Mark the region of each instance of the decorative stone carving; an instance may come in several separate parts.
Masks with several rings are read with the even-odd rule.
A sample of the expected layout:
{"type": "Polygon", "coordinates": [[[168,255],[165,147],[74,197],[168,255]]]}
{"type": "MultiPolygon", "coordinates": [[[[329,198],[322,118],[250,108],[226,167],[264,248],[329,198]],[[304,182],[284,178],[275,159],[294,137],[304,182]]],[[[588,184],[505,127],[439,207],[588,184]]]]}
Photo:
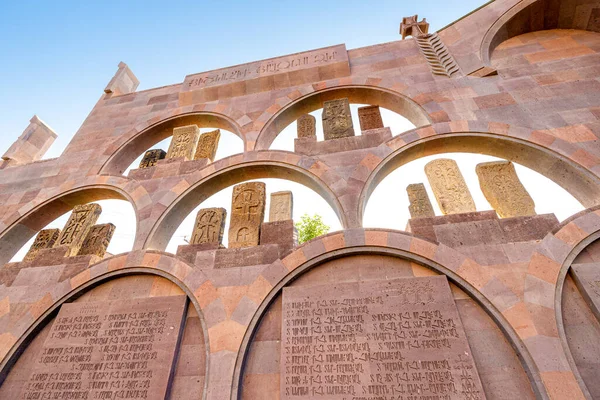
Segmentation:
{"type": "Polygon", "coordinates": [[[381,115],[379,106],[373,105],[358,108],[358,114],[361,131],[364,131],[374,129],[379,129],[384,127],[381,115]]]}
{"type": "Polygon", "coordinates": [[[198,126],[194,125],[187,125],[189,126],[178,127],[173,130],[173,136],[166,157],[166,159],[183,157],[187,160],[192,160],[195,153],[196,147],[199,139],[200,133],[198,126]]]}
{"type": "Polygon", "coordinates": [[[429,24],[424,17],[421,21],[417,21],[419,15],[413,15],[415,16],[404,17],[400,26],[400,33],[403,41],[407,36],[412,36],[416,38],[428,35],[429,24]]]}
{"type": "Polygon", "coordinates": [[[291,191],[283,191],[271,193],[270,199],[269,218],[269,222],[282,221],[289,220],[293,219],[293,195],[291,191]]]}
{"type": "Polygon", "coordinates": [[[412,219],[413,218],[434,217],[435,213],[429,198],[424,183],[418,183],[416,184],[411,184],[407,186],[406,190],[410,201],[409,210],[412,219]]]}
{"type": "Polygon", "coordinates": [[[69,250],[66,254],[68,256],[73,256],[77,255],[83,243],[92,227],[96,222],[100,215],[102,210],[99,204],[92,203],[90,204],[75,206],[67,222],[54,246],[54,247],[63,246],[68,246],[69,250]]]}
{"type": "Polygon", "coordinates": [[[213,131],[207,132],[200,135],[198,143],[194,157],[194,159],[201,159],[206,158],[213,162],[217,151],[218,145],[220,138],[220,130],[218,129],[213,131]]]}
{"type": "Polygon", "coordinates": [[[515,168],[513,163],[509,161],[497,161],[477,164],[476,171],[479,179],[479,183],[482,191],[488,201],[496,211],[500,217],[504,218],[535,215],[535,205],[533,200],[517,176],[515,168]]]}
{"type": "Polygon", "coordinates": [[[139,165],[140,169],[152,167],[156,165],[157,161],[166,158],[166,152],[161,149],[152,149],[147,151],[146,151],[139,165]]]}
{"type": "Polygon", "coordinates": [[[355,135],[353,127],[349,102],[347,98],[345,98],[324,102],[322,117],[324,137],[325,140],[335,139],[353,136],[355,135]]]}
{"type": "Polygon", "coordinates": [[[297,121],[297,138],[316,138],[316,118],[309,114],[303,114],[297,121]]]}
{"type": "Polygon", "coordinates": [[[214,243],[220,245],[222,244],[227,212],[225,208],[205,208],[198,211],[190,244],[194,245],[195,244],[214,243]]]}
{"type": "Polygon", "coordinates": [[[58,238],[60,234],[60,229],[46,229],[40,231],[36,237],[32,245],[27,253],[23,259],[24,262],[31,261],[36,258],[40,250],[45,249],[52,248],[58,238]]]}
{"type": "Polygon", "coordinates": [[[259,245],[260,229],[264,218],[265,208],[265,184],[261,182],[250,182],[234,186],[233,190],[231,211],[230,226],[228,234],[229,248],[234,248],[254,246],[259,245]]]}
{"type": "Polygon", "coordinates": [[[110,243],[116,227],[111,222],[106,224],[100,224],[92,226],[92,227],[87,235],[85,240],[78,253],[78,255],[94,255],[103,258],[110,243]]]}
{"type": "Polygon", "coordinates": [[[475,204],[456,162],[450,159],[436,159],[425,165],[425,171],[438,204],[443,214],[454,214],[472,212],[476,211],[475,204]]]}

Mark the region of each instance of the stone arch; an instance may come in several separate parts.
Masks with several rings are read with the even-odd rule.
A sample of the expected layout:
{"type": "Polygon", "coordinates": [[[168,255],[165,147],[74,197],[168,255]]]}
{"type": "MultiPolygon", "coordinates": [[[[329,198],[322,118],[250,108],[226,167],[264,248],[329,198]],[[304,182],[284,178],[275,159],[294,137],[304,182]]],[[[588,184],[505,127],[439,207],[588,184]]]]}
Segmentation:
{"type": "Polygon", "coordinates": [[[172,135],[173,127],[195,124],[201,127],[208,126],[227,130],[232,132],[241,138],[245,144],[246,139],[237,123],[225,115],[212,112],[196,112],[194,113],[179,114],[174,116],[168,115],[163,118],[154,118],[142,124],[131,131],[123,135],[124,139],[120,141],[109,149],[108,158],[101,168],[99,174],[121,175],[130,164],[141,154],[150,147],[164,139],[172,135]]]}
{"type": "Polygon", "coordinates": [[[153,225],[143,246],[146,249],[165,250],[170,238],[186,216],[199,204],[207,198],[225,188],[248,180],[264,178],[276,178],[290,180],[308,187],[323,197],[332,208],[340,220],[343,227],[348,227],[346,211],[329,184],[335,182],[336,174],[332,171],[327,178],[324,174],[330,169],[326,165],[307,157],[301,157],[293,153],[280,151],[246,153],[242,155],[234,156],[217,161],[208,169],[203,170],[203,175],[196,181],[179,194],[153,225]]]}
{"type": "Polygon", "coordinates": [[[545,0],[526,0],[518,3],[501,16],[488,30],[484,36],[480,48],[480,57],[484,64],[490,67],[493,50],[501,43],[515,36],[535,31],[553,29],[579,29],[600,32],[600,23],[594,23],[590,12],[595,9],[600,10],[600,0],[567,0],[563,1],[545,0]],[[578,7],[590,8],[588,13],[575,13],[578,7]]]}
{"type": "Polygon", "coordinates": [[[11,215],[5,223],[6,228],[0,234],[0,265],[6,264],[22,246],[42,228],[77,205],[101,200],[112,199],[124,200],[132,205],[136,218],[136,236],[139,232],[139,211],[149,200],[149,196],[143,187],[136,182],[122,177],[111,177],[106,179],[91,177],[82,181],[78,186],[68,190],[62,190],[58,188],[42,191],[39,197],[32,200],[26,209],[18,211],[11,215]]]}
{"type": "Polygon", "coordinates": [[[531,130],[525,128],[509,127],[505,124],[491,123],[486,127],[489,132],[471,131],[463,129],[470,126],[470,121],[457,121],[455,125],[439,124],[409,132],[391,140],[386,145],[391,148],[390,154],[375,167],[366,181],[359,199],[358,217],[361,222],[369,198],[376,187],[387,175],[397,168],[411,161],[427,155],[457,152],[478,153],[504,158],[527,167],[545,176],[559,185],[572,195],[585,207],[595,206],[600,198],[600,178],[585,168],[573,161],[565,154],[561,154],[560,149],[548,148],[542,144],[520,138],[530,136],[531,130]],[[495,130],[494,126],[503,127],[495,130]]]}
{"type": "Polygon", "coordinates": [[[350,103],[369,104],[379,105],[403,116],[417,127],[425,126],[431,123],[428,113],[410,98],[391,90],[372,86],[360,85],[351,85],[327,88],[308,94],[288,104],[268,119],[258,136],[255,147],[256,150],[267,150],[276,137],[283,129],[302,115],[322,108],[322,102],[339,98],[348,98],[350,103]]]}
{"type": "Polygon", "coordinates": [[[271,291],[267,293],[251,319],[242,341],[235,365],[232,390],[230,399],[240,399],[244,366],[250,345],[262,317],[281,290],[306,271],[332,260],[343,257],[364,254],[386,255],[416,262],[444,275],[454,284],[464,291],[483,308],[502,332],[514,350],[528,376],[533,389],[538,398],[549,398],[540,376],[540,372],[529,350],[502,313],[490,302],[481,290],[484,285],[480,275],[481,266],[454,250],[442,244],[437,244],[415,237],[405,232],[380,229],[355,229],[322,236],[304,244],[283,259],[275,262],[268,270],[271,291]],[[466,264],[470,266],[468,272],[460,267],[466,264]],[[278,274],[273,276],[275,270],[278,274]]]}
{"type": "MultiPolygon", "coordinates": [[[[61,285],[48,292],[44,298],[48,297],[52,300],[45,303],[34,312],[29,313],[29,324],[25,325],[10,349],[6,354],[0,354],[0,386],[23,351],[35,336],[58,312],[61,305],[76,298],[88,290],[114,279],[128,275],[143,274],[163,277],[179,287],[186,295],[198,314],[204,335],[205,349],[209,349],[209,340],[204,311],[198,297],[194,294],[200,284],[208,280],[203,273],[184,262],[166,253],[152,252],[134,252],[129,254],[119,255],[103,260],[80,273],[67,281],[68,285],[61,285]]],[[[205,369],[207,379],[209,376],[210,357],[206,357],[205,369]]],[[[206,378],[203,389],[205,394],[209,384],[206,378]]]]}

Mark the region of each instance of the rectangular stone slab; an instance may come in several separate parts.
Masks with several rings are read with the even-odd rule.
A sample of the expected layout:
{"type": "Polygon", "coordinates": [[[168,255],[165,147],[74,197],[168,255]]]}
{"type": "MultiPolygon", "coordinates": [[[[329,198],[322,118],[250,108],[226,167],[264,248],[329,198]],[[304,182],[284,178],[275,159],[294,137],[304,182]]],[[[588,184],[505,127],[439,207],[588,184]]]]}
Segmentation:
{"type": "Polygon", "coordinates": [[[425,187],[423,183],[409,184],[406,189],[409,199],[409,210],[411,218],[415,218],[434,217],[435,213],[432,206],[430,201],[425,187]]]}
{"type": "Polygon", "coordinates": [[[347,98],[332,100],[323,102],[322,120],[324,139],[326,140],[337,139],[355,136],[349,101],[347,98]]]}
{"type": "Polygon", "coordinates": [[[297,121],[297,138],[316,138],[316,118],[310,114],[306,114],[299,117],[297,121]]]}
{"type": "Polygon", "coordinates": [[[426,164],[424,168],[427,177],[441,211],[444,215],[451,214],[474,212],[476,211],[476,207],[469,190],[457,164],[453,159],[436,159],[426,164]]]}
{"type": "Polygon", "coordinates": [[[217,249],[221,245],[225,227],[227,212],[225,208],[205,208],[198,211],[195,221],[194,227],[190,244],[194,245],[196,244],[213,243],[217,245],[217,249]]]}
{"type": "Polygon", "coordinates": [[[199,138],[198,143],[194,157],[195,160],[199,159],[208,158],[211,162],[214,161],[218,147],[218,145],[220,138],[220,130],[219,129],[212,131],[201,134],[199,138]]]}
{"type": "Polygon", "coordinates": [[[571,273],[586,302],[598,320],[600,321],[600,263],[588,263],[584,264],[573,264],[571,268],[571,273]]]}
{"type": "Polygon", "coordinates": [[[284,221],[293,219],[293,195],[291,191],[283,191],[271,193],[270,199],[269,218],[269,222],[284,221]]]}
{"type": "Polygon", "coordinates": [[[173,134],[168,151],[166,155],[166,159],[173,159],[182,157],[186,160],[192,160],[194,156],[200,135],[200,131],[197,125],[187,125],[189,126],[178,127],[173,129],[173,134]]]}
{"type": "Polygon", "coordinates": [[[233,190],[230,223],[228,235],[228,248],[235,248],[257,246],[259,243],[261,223],[263,223],[265,211],[265,196],[266,188],[264,183],[260,182],[249,182],[234,186],[233,190]]]}
{"type": "Polygon", "coordinates": [[[100,205],[94,203],[75,206],[57,241],[55,242],[54,247],[67,246],[69,249],[66,256],[73,256],[77,255],[87,235],[100,216],[102,210],[100,205]]]}
{"type": "Polygon", "coordinates": [[[168,394],[175,356],[187,306],[187,296],[174,296],[116,301],[63,304],[53,323],[47,338],[35,362],[35,366],[19,398],[26,399],[127,399],[163,400],[168,394]]]}
{"type": "Polygon", "coordinates": [[[380,399],[443,399],[448,400],[485,399],[485,395],[446,276],[369,281],[283,288],[281,367],[280,391],[282,400],[304,400],[311,399],[346,400],[355,398],[380,399]]]}
{"type": "Polygon", "coordinates": [[[104,257],[113,235],[116,228],[114,224],[110,223],[102,224],[94,225],[89,232],[78,253],[78,255],[95,255],[101,258],[104,257]]]}
{"type": "Polygon", "coordinates": [[[45,249],[52,248],[58,238],[60,234],[60,229],[46,229],[40,231],[36,237],[32,245],[27,253],[23,259],[23,261],[31,261],[36,258],[41,249],[45,249]]]}
{"type": "Polygon", "coordinates": [[[155,166],[158,160],[164,159],[166,156],[166,152],[161,149],[152,149],[147,151],[146,151],[139,165],[139,169],[149,168],[155,166]]]}
{"type": "Polygon", "coordinates": [[[379,129],[384,127],[379,106],[367,106],[363,107],[359,107],[358,110],[359,122],[361,131],[364,131],[374,129],[379,129]]]}

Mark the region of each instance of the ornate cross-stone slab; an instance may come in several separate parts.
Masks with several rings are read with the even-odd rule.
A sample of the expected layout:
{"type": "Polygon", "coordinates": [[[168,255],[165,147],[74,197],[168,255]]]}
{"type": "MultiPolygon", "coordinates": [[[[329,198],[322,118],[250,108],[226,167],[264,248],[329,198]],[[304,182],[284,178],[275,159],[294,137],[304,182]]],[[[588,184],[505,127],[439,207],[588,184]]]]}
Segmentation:
{"type": "Polygon", "coordinates": [[[167,159],[172,158],[184,157],[187,160],[193,160],[200,134],[199,126],[193,125],[189,125],[173,129],[173,136],[166,157],[167,159]]]}
{"type": "Polygon", "coordinates": [[[157,161],[165,158],[167,153],[161,149],[153,149],[146,151],[139,165],[139,169],[152,167],[156,165],[157,161]]]}
{"type": "Polygon", "coordinates": [[[99,204],[92,203],[90,204],[75,206],[67,222],[54,246],[54,247],[63,246],[68,246],[67,256],[73,256],[77,255],[83,243],[92,227],[96,222],[100,215],[102,210],[99,204]]]}
{"type": "Polygon", "coordinates": [[[156,400],[168,398],[179,339],[186,310],[186,296],[171,296],[113,301],[68,303],[62,305],[35,360],[33,370],[26,380],[19,399],[134,399],[156,400]]]}
{"type": "Polygon", "coordinates": [[[416,38],[422,37],[428,35],[429,24],[424,17],[421,21],[418,21],[418,15],[408,17],[404,17],[400,26],[400,32],[403,40],[408,36],[412,36],[416,38]]]}
{"type": "Polygon", "coordinates": [[[461,320],[445,276],[383,280],[372,280],[311,286],[284,287],[282,305],[281,371],[280,390],[282,400],[304,400],[397,399],[482,400],[486,398],[461,320]]]}
{"type": "Polygon", "coordinates": [[[297,138],[316,138],[316,118],[309,114],[303,114],[297,121],[297,138]]]}
{"type": "Polygon", "coordinates": [[[201,134],[199,138],[198,143],[194,157],[194,159],[208,158],[211,162],[214,161],[218,146],[221,134],[219,129],[212,131],[201,134]]]}
{"type": "Polygon", "coordinates": [[[92,226],[77,255],[95,255],[101,258],[103,258],[109,245],[116,228],[111,222],[106,224],[100,224],[92,226]]]}
{"type": "Polygon", "coordinates": [[[424,184],[422,183],[408,185],[406,189],[409,199],[409,211],[412,218],[435,217],[435,213],[429,198],[424,184]]]}
{"type": "Polygon", "coordinates": [[[205,208],[198,211],[190,244],[194,244],[215,243],[221,246],[223,237],[226,220],[227,211],[223,208],[205,208]]]}
{"type": "Polygon", "coordinates": [[[472,212],[476,211],[475,205],[468,188],[460,171],[456,162],[450,159],[436,159],[425,165],[425,172],[429,181],[439,206],[443,214],[452,214],[472,212]]]}
{"type": "Polygon", "coordinates": [[[261,182],[250,182],[234,186],[233,190],[231,211],[230,226],[228,234],[229,248],[234,248],[254,246],[259,245],[260,232],[260,228],[264,219],[265,207],[265,184],[261,182]]]}
{"type": "Polygon", "coordinates": [[[43,249],[52,248],[55,243],[59,237],[60,233],[60,229],[46,229],[40,231],[36,237],[32,245],[27,253],[23,259],[23,261],[32,261],[38,255],[39,251],[43,249]]]}
{"type": "Polygon", "coordinates": [[[379,129],[384,127],[379,106],[374,105],[370,106],[360,107],[359,106],[358,111],[359,120],[361,131],[364,131],[374,129],[379,129]]]}
{"type": "Polygon", "coordinates": [[[289,220],[293,219],[293,196],[291,191],[283,191],[271,193],[270,198],[269,218],[269,222],[282,221],[289,220]]]}
{"type": "Polygon", "coordinates": [[[517,176],[515,168],[513,163],[509,161],[497,161],[477,164],[476,170],[479,180],[480,187],[484,195],[490,204],[502,218],[535,215],[535,205],[533,200],[517,176]]]}
{"type": "Polygon", "coordinates": [[[354,131],[349,102],[347,98],[346,98],[329,101],[323,102],[323,110],[322,117],[324,137],[325,140],[335,139],[353,136],[355,135],[354,131]]]}

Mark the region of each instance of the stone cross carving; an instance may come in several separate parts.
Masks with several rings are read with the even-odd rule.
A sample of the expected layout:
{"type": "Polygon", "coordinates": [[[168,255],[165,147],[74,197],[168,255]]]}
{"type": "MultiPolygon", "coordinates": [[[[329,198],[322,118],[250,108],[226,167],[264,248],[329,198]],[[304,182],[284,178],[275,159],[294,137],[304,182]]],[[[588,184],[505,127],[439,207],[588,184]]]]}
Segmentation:
{"type": "Polygon", "coordinates": [[[94,255],[103,258],[110,243],[116,227],[111,222],[106,224],[100,224],[92,226],[77,255],[94,255]]]}
{"type": "Polygon", "coordinates": [[[316,138],[316,118],[309,114],[303,114],[297,121],[297,138],[316,138]]]}
{"type": "Polygon", "coordinates": [[[93,203],[89,204],[75,206],[67,222],[54,246],[54,247],[63,246],[68,246],[67,256],[73,256],[77,255],[85,239],[92,227],[96,222],[102,212],[100,205],[93,203]]]}
{"type": "Polygon", "coordinates": [[[335,139],[353,136],[355,135],[354,131],[349,102],[347,98],[323,102],[324,104],[322,116],[324,136],[325,140],[335,139]]]}
{"type": "Polygon", "coordinates": [[[497,212],[499,216],[503,218],[535,215],[535,205],[531,197],[517,176],[515,168],[512,162],[506,161],[479,163],[476,168],[476,172],[478,176],[481,189],[487,200],[497,212]]]}
{"type": "Polygon", "coordinates": [[[358,112],[359,120],[361,131],[366,131],[366,130],[383,128],[384,127],[380,111],[379,106],[374,105],[372,106],[367,106],[358,108],[358,112]]]}
{"type": "Polygon", "coordinates": [[[234,248],[254,246],[259,245],[260,229],[261,225],[264,219],[265,207],[265,184],[261,182],[250,182],[234,186],[233,191],[229,235],[229,248],[234,248]]]}
{"type": "Polygon", "coordinates": [[[423,37],[428,35],[429,24],[424,17],[421,21],[417,21],[418,15],[408,17],[404,17],[400,26],[400,33],[403,41],[407,36],[412,36],[416,38],[423,37]]]}
{"type": "Polygon", "coordinates": [[[198,211],[190,244],[216,243],[220,246],[222,244],[227,212],[224,208],[205,208],[198,211]]]}
{"type": "Polygon", "coordinates": [[[212,162],[214,160],[218,146],[221,134],[219,129],[213,131],[207,132],[200,135],[198,143],[194,157],[194,159],[200,159],[207,158],[212,162]]]}
{"type": "Polygon", "coordinates": [[[410,201],[409,210],[411,218],[415,218],[434,217],[435,213],[423,183],[409,184],[406,189],[410,201]]]}
{"type": "Polygon", "coordinates": [[[32,245],[27,253],[23,259],[24,262],[31,261],[36,258],[40,250],[50,248],[52,248],[58,238],[60,234],[60,229],[46,229],[40,231],[36,237],[32,245]]]}
{"type": "Polygon", "coordinates": [[[476,211],[475,205],[468,188],[460,171],[455,161],[450,159],[436,159],[425,165],[425,172],[443,215],[472,212],[476,211]]]}
{"type": "Polygon", "coordinates": [[[152,149],[147,151],[146,151],[139,165],[140,169],[152,167],[156,165],[157,161],[166,158],[166,152],[161,149],[152,149]]]}
{"type": "Polygon", "coordinates": [[[183,157],[187,160],[192,160],[195,153],[196,147],[199,139],[200,133],[198,126],[194,125],[187,125],[189,126],[178,127],[173,130],[173,135],[166,157],[167,159],[174,158],[183,157]]]}
{"type": "Polygon", "coordinates": [[[269,222],[282,221],[289,220],[293,219],[293,196],[291,191],[283,191],[281,192],[275,192],[271,194],[270,199],[269,218],[269,222]]]}

